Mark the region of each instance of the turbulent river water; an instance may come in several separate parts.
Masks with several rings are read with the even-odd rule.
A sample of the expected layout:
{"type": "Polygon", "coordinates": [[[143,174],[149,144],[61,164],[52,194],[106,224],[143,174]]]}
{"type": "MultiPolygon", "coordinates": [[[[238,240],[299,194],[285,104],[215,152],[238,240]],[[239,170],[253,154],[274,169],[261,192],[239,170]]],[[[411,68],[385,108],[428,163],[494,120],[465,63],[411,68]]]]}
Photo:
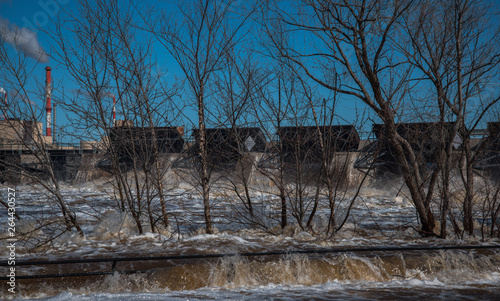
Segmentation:
{"type": "MultiPolygon", "coordinates": [[[[62,192],[81,221],[85,235],[84,239],[73,233],[64,233],[42,248],[33,248],[46,233],[33,231],[33,237],[16,243],[16,261],[86,260],[108,258],[175,256],[177,258],[131,261],[105,262],[94,262],[16,266],[16,276],[112,271],[107,275],[16,280],[16,295],[9,294],[4,280],[0,294],[2,299],[13,298],[54,300],[233,300],[285,300],[292,299],[315,300],[392,300],[407,299],[480,300],[500,300],[500,249],[448,249],[422,250],[421,246],[441,248],[447,246],[500,246],[500,240],[481,240],[478,235],[459,240],[451,234],[448,240],[420,237],[413,227],[418,226],[414,209],[408,201],[389,190],[367,190],[355,203],[345,226],[333,239],[313,235],[292,226],[280,233],[244,224],[235,203],[227,196],[214,197],[213,212],[217,234],[203,234],[202,201],[193,193],[182,188],[172,192],[167,207],[174,225],[168,232],[139,234],[130,217],[117,213],[109,190],[95,186],[65,186],[62,192]],[[357,252],[363,247],[391,247],[389,251],[357,252]],[[345,252],[303,252],[303,250],[350,249],[345,252]],[[205,258],[193,256],[206,254],[226,254],[225,256],[205,258]],[[262,256],[244,256],[256,252],[267,253],[262,256]],[[140,273],[124,273],[132,270],[140,273]]],[[[16,225],[20,230],[36,228],[36,221],[58,210],[36,187],[16,186],[17,208],[22,218],[16,225]]],[[[270,196],[259,195],[255,211],[267,217],[270,228],[276,221],[269,212],[278,211],[270,196]]],[[[3,207],[0,212],[2,240],[2,254],[7,254],[7,211],[3,207]]],[[[315,224],[316,229],[324,227],[327,213],[326,208],[320,208],[315,224]]],[[[7,266],[0,266],[2,275],[8,273],[7,266]]],[[[2,197],[6,187],[2,187],[2,197]]]]}

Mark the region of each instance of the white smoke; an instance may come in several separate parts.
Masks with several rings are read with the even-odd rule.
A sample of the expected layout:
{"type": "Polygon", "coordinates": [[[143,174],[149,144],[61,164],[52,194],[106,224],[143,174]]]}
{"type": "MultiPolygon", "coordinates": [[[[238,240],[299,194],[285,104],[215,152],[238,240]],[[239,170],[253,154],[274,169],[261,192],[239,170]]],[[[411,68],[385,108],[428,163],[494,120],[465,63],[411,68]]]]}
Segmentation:
{"type": "Polygon", "coordinates": [[[4,94],[7,92],[2,88],[0,86],[0,94],[4,94]]]}
{"type": "Polygon", "coordinates": [[[10,94],[13,100],[14,99],[20,99],[25,103],[29,104],[33,106],[36,106],[36,103],[28,98],[28,97],[14,90],[11,90],[10,94]]]}
{"type": "Polygon", "coordinates": [[[109,92],[104,92],[103,95],[105,97],[114,98],[115,96],[113,93],[109,92]]]}
{"type": "Polygon", "coordinates": [[[0,17],[0,39],[6,42],[16,49],[22,52],[26,55],[40,62],[48,62],[49,58],[47,54],[44,50],[40,45],[38,41],[36,33],[27,28],[20,28],[16,25],[11,23],[6,19],[0,17]]]}

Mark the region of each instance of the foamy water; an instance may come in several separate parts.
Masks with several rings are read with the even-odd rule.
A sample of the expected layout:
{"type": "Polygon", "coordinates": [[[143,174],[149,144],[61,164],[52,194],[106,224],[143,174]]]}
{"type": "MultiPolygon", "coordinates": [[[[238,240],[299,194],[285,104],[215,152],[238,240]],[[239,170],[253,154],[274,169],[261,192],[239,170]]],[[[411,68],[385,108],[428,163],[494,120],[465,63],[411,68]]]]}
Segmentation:
{"type": "Polygon", "coordinates": [[[434,296],[450,299],[494,300],[500,296],[500,274],[498,268],[500,258],[496,255],[469,254],[462,252],[439,252],[435,254],[399,254],[387,256],[358,256],[350,254],[317,258],[299,255],[288,255],[272,260],[251,260],[239,257],[226,258],[212,262],[191,262],[168,267],[151,269],[143,274],[126,275],[118,274],[104,277],[101,281],[88,281],[84,284],[78,281],[64,280],[57,282],[38,282],[24,287],[27,297],[44,297],[48,294],[56,292],[57,296],[46,298],[50,300],[61,300],[74,299],[81,300],[122,299],[128,300],[193,299],[241,299],[245,300],[272,299],[336,300],[349,299],[353,300],[419,298],[434,296]],[[48,292],[40,291],[41,283],[48,292]]]}
{"type": "MultiPolygon", "coordinates": [[[[436,296],[447,299],[472,299],[495,300],[500,298],[500,256],[498,251],[420,251],[330,254],[322,255],[291,254],[257,257],[231,256],[219,259],[140,262],[116,265],[118,271],[133,269],[143,271],[133,275],[119,274],[95,277],[80,277],[28,280],[18,280],[20,297],[54,300],[164,300],[209,299],[274,300],[293,299],[316,300],[357,300],[413,298],[436,296]]],[[[171,192],[167,205],[172,224],[170,229],[154,234],[146,226],[146,233],[139,234],[133,220],[120,212],[108,189],[100,187],[76,187],[64,186],[63,193],[81,222],[86,237],[81,237],[74,233],[66,233],[53,240],[50,245],[36,248],[36,244],[46,233],[46,229],[35,231],[31,238],[18,243],[18,258],[24,260],[51,260],[135,256],[153,256],[277,251],[369,246],[449,245],[498,244],[499,240],[480,241],[478,236],[459,241],[451,234],[449,239],[421,238],[411,226],[417,227],[415,211],[406,198],[385,192],[373,190],[365,192],[355,204],[344,228],[332,239],[310,234],[293,225],[281,233],[271,234],[272,230],[246,225],[233,213],[243,209],[239,204],[226,195],[215,196],[213,203],[214,226],[218,229],[217,234],[203,234],[202,201],[194,192],[180,189],[171,192]]],[[[21,230],[35,229],[38,222],[59,209],[34,187],[22,186],[17,188],[19,214],[24,218],[16,224],[21,230]]],[[[98,265],[48,266],[18,267],[18,275],[46,274],[85,270],[110,269],[106,262],[98,265]]],[[[270,228],[279,223],[275,213],[278,209],[271,195],[254,195],[256,212],[270,228]]],[[[320,206],[314,227],[319,230],[326,226],[328,208],[320,206]]],[[[346,201],[340,208],[339,219],[345,211],[346,201]]],[[[5,223],[1,223],[1,233],[6,233],[5,223]]],[[[8,297],[4,290],[0,294],[3,298],[8,297]]]]}

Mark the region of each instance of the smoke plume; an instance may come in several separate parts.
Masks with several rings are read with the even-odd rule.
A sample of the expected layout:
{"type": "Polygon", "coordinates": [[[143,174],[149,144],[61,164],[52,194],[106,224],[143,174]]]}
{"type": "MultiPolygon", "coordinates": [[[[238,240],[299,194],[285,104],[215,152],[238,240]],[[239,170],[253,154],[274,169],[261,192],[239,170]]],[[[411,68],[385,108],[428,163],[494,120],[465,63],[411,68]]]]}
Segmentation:
{"type": "Polygon", "coordinates": [[[47,54],[44,50],[40,45],[37,38],[37,34],[27,28],[20,28],[16,25],[11,23],[6,19],[0,17],[0,39],[8,43],[17,50],[22,52],[26,55],[40,62],[48,62],[49,58],[47,54]]]}
{"type": "Polygon", "coordinates": [[[4,94],[7,92],[2,88],[0,86],[0,94],[4,94]]]}
{"type": "Polygon", "coordinates": [[[114,98],[115,96],[113,93],[109,92],[104,92],[103,95],[105,97],[114,98]]]}

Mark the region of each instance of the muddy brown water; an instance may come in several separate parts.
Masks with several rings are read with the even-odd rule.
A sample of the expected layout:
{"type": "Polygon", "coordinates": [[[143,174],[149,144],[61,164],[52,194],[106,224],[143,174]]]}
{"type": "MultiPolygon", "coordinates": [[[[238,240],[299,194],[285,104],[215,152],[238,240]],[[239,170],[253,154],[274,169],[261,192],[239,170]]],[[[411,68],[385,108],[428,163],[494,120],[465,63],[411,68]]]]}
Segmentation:
{"type": "MultiPolygon", "coordinates": [[[[243,293],[243,291],[264,286],[275,285],[287,287],[302,286],[307,297],[309,288],[335,283],[346,285],[339,296],[362,298],[381,298],[387,300],[394,300],[402,298],[433,296],[438,293],[468,299],[467,295],[489,299],[500,295],[498,281],[500,273],[500,253],[492,250],[469,251],[450,250],[440,251],[375,252],[360,255],[351,253],[339,254],[297,254],[249,257],[235,255],[222,258],[118,262],[113,275],[78,277],[62,277],[42,279],[17,279],[19,297],[30,298],[55,296],[64,293],[83,295],[98,293],[163,293],[180,294],[205,288],[243,293]],[[444,287],[420,285],[411,288],[391,287],[394,283],[406,283],[411,285],[411,281],[439,281],[444,287]],[[125,274],[121,272],[136,270],[139,273],[125,274]],[[496,278],[489,283],[480,280],[496,278]],[[357,284],[355,289],[348,285],[357,284]]],[[[107,271],[111,271],[111,263],[79,263],[61,265],[53,264],[34,267],[22,266],[18,267],[18,275],[45,275],[50,274],[107,271]]],[[[333,293],[328,290],[319,290],[317,296],[310,295],[311,299],[334,298],[333,293]]],[[[294,298],[293,289],[274,297],[294,298]]]]}

